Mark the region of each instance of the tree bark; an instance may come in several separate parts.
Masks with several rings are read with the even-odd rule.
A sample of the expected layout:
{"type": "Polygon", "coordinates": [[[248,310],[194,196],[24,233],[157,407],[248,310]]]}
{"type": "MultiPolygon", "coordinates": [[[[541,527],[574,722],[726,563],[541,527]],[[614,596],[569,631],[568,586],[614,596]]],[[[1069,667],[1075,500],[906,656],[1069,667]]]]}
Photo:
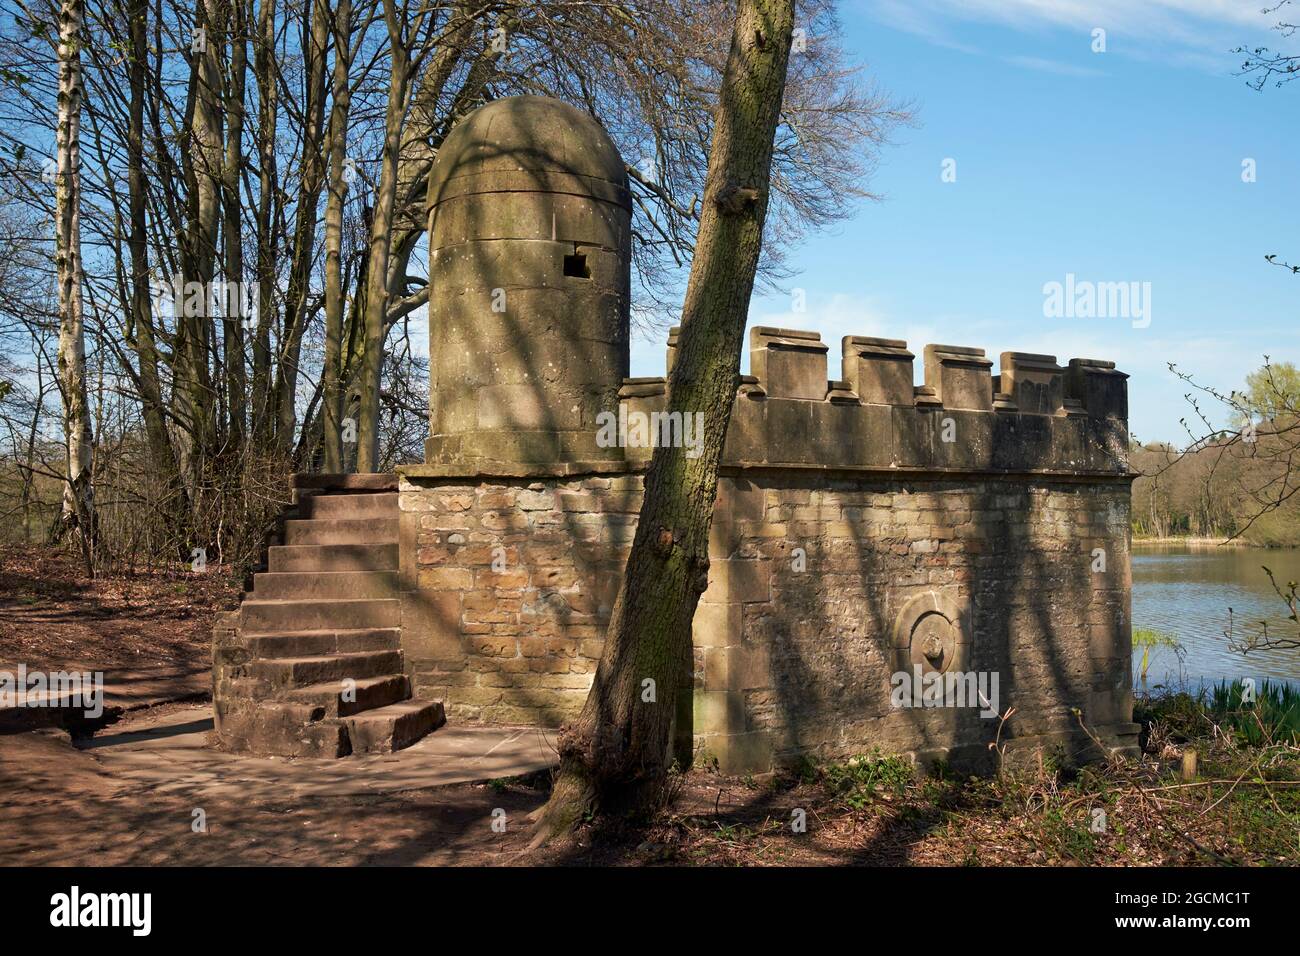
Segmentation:
{"type": "Polygon", "coordinates": [[[82,289],[84,281],[81,253],[80,218],[80,120],[84,93],[81,64],[82,31],[84,10],[82,0],[63,0],[59,9],[59,79],[56,141],[57,163],[56,224],[56,261],[60,323],[58,357],[67,457],[62,517],[64,529],[77,529],[87,576],[94,575],[93,543],[95,524],[93,489],[92,433],[87,393],[82,289]]]}
{"type": "Polygon", "coordinates": [[[214,277],[220,216],[220,187],[223,156],[220,93],[221,81],[215,0],[199,0],[195,5],[195,24],[199,39],[190,54],[191,67],[187,103],[191,137],[182,157],[187,197],[186,226],[182,247],[182,276],[185,283],[197,282],[204,291],[205,308],[181,308],[177,302],[177,405],[188,432],[188,448],[183,449],[184,471],[193,498],[203,485],[209,455],[215,443],[215,400],[210,359],[214,352],[206,304],[214,277]]]}
{"type": "Polygon", "coordinates": [[[672,412],[703,412],[705,436],[700,454],[692,459],[682,447],[656,447],[646,475],[644,504],[592,688],[579,718],[560,736],[561,765],[550,800],[540,815],[535,843],[571,829],[587,815],[642,814],[659,808],[665,791],[677,692],[689,669],[691,621],[708,576],[708,541],[723,446],[736,392],[744,330],[759,257],[768,202],[773,145],[784,93],[795,0],[739,0],[729,54],[716,111],[698,238],[684,303],[676,363],[668,382],[667,407],[672,412]]]}
{"type": "Polygon", "coordinates": [[[163,516],[183,553],[188,555],[189,500],[182,482],[175,450],[167,424],[166,409],[159,369],[160,359],[150,283],[147,225],[147,188],[144,157],[146,74],[149,53],[147,41],[147,0],[127,0],[126,17],[128,21],[130,56],[128,72],[129,108],[127,135],[129,218],[129,248],[131,287],[130,324],[134,334],[128,341],[135,353],[139,369],[137,379],[151,461],[170,491],[170,500],[163,505],[163,516]]]}
{"type": "Polygon", "coordinates": [[[271,400],[272,357],[270,336],[275,314],[276,266],[278,255],[274,237],[277,208],[276,131],[278,119],[278,67],[275,55],[276,33],[276,0],[264,0],[259,4],[257,29],[254,44],[254,73],[258,90],[258,112],[259,122],[257,140],[259,175],[258,206],[256,216],[257,245],[256,266],[259,288],[257,325],[253,336],[253,359],[251,414],[253,439],[259,447],[265,447],[273,436],[275,415],[271,400]]]}
{"type": "Polygon", "coordinates": [[[344,469],[342,434],[343,400],[343,322],[344,304],[341,254],[344,206],[348,184],[345,174],[347,133],[350,108],[351,30],[351,0],[339,0],[334,23],[334,62],[331,116],[327,136],[327,148],[329,167],[325,223],[325,331],[324,366],[322,372],[322,414],[324,470],[328,473],[341,473],[344,469]]]}
{"type": "Polygon", "coordinates": [[[294,236],[290,258],[290,276],[285,298],[284,327],[273,393],[275,409],[275,438],[278,449],[285,455],[292,449],[296,422],[296,398],[302,342],[308,319],[307,309],[312,261],[314,257],[320,196],[325,178],[325,159],[323,155],[326,89],[326,48],[328,44],[330,14],[326,0],[312,0],[309,33],[306,39],[304,115],[306,123],[302,143],[302,181],[298,196],[294,236]]]}
{"type": "Polygon", "coordinates": [[[242,312],[250,298],[244,294],[243,233],[239,187],[243,153],[247,52],[248,0],[229,0],[225,22],[230,35],[231,55],[225,90],[225,108],[227,127],[222,183],[224,274],[227,283],[237,283],[238,294],[232,294],[228,284],[223,317],[223,348],[225,359],[229,447],[238,450],[243,446],[247,417],[247,381],[244,340],[244,328],[248,317],[242,312]]]}
{"type": "Polygon", "coordinates": [[[360,395],[357,472],[375,472],[379,464],[379,410],[385,334],[387,330],[388,271],[399,168],[401,139],[411,79],[411,50],[405,45],[401,14],[394,0],[384,0],[384,12],[390,40],[391,68],[379,181],[372,217],[366,291],[367,311],[359,390],[360,395]]]}

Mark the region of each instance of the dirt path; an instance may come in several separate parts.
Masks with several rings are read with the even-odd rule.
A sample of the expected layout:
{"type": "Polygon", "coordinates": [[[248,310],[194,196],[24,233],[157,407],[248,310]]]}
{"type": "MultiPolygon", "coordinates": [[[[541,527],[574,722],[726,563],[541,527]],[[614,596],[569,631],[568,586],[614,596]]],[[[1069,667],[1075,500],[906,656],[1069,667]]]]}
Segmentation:
{"type": "Polygon", "coordinates": [[[146,572],[110,574],[89,582],[68,555],[59,552],[4,546],[0,550],[0,665],[13,666],[23,662],[31,669],[136,669],[166,665],[211,665],[211,625],[220,606],[234,606],[239,590],[218,572],[146,572]]]}
{"type": "Polygon", "coordinates": [[[485,784],[464,784],[417,791],[276,799],[266,790],[251,800],[234,786],[200,795],[169,791],[165,785],[142,788],[136,780],[111,774],[91,751],[76,750],[66,738],[51,733],[30,733],[0,738],[0,865],[82,865],[105,866],[166,865],[506,865],[527,844],[521,829],[525,816],[541,802],[543,794],[523,786],[495,787],[485,784]],[[506,813],[507,828],[504,834],[492,830],[493,810],[506,813]],[[194,832],[195,810],[203,810],[207,832],[194,832]]]}

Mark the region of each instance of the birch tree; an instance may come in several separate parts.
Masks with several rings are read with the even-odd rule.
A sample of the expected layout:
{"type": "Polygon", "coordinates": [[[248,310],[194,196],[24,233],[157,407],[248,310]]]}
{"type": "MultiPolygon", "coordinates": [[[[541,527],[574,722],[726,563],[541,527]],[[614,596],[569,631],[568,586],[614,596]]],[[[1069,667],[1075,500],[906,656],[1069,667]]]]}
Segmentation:
{"type": "Polygon", "coordinates": [[[59,330],[58,363],[67,453],[67,467],[63,501],[63,522],[66,528],[77,530],[87,575],[94,575],[93,544],[95,523],[93,488],[92,434],[86,382],[80,213],[80,129],[83,95],[81,55],[83,8],[82,0],[62,0],[58,15],[58,62],[59,74],[56,149],[56,243],[55,254],[58,284],[59,330]]]}

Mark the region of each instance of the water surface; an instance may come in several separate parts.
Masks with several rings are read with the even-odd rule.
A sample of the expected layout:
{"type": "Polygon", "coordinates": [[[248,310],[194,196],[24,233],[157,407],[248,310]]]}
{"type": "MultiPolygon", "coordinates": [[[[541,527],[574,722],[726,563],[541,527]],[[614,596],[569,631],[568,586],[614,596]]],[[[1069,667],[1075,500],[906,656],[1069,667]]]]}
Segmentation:
{"type": "MultiPolygon", "coordinates": [[[[1262,566],[1270,567],[1283,589],[1288,581],[1300,579],[1300,550],[1134,544],[1132,560],[1133,583],[1132,602],[1134,628],[1152,628],[1173,634],[1184,648],[1183,660],[1166,648],[1152,648],[1146,685],[1184,683],[1193,688],[1203,683],[1245,677],[1281,679],[1300,684],[1300,649],[1256,650],[1244,656],[1231,650],[1223,633],[1228,630],[1231,607],[1234,633],[1258,632],[1260,620],[1268,620],[1270,635],[1300,637],[1300,627],[1286,619],[1290,611],[1273,590],[1262,566]]],[[[1134,648],[1135,689],[1141,687],[1137,677],[1142,649],[1134,648]]]]}

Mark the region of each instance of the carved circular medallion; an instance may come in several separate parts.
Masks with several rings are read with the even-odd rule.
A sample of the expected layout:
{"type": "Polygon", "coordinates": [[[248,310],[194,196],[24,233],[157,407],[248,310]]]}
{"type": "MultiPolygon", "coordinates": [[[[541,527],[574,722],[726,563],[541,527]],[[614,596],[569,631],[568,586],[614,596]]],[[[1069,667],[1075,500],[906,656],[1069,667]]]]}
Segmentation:
{"type": "Polygon", "coordinates": [[[912,666],[924,673],[933,671],[946,672],[956,659],[959,634],[954,624],[938,612],[932,612],[921,617],[913,627],[909,645],[909,656],[912,666]]]}
{"type": "Polygon", "coordinates": [[[969,643],[966,626],[966,608],[947,596],[934,592],[926,592],[909,600],[895,621],[893,637],[895,671],[911,672],[916,668],[921,674],[940,673],[965,669],[969,643]]]}

